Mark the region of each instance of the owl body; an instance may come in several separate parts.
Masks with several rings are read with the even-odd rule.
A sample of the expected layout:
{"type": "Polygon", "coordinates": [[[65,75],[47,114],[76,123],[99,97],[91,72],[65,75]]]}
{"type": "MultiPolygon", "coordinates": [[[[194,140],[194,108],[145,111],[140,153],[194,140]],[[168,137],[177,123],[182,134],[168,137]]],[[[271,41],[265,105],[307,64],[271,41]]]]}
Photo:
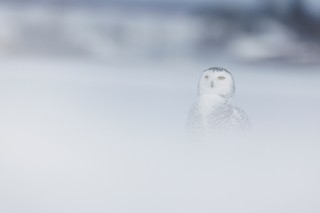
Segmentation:
{"type": "Polygon", "coordinates": [[[234,106],[232,100],[235,90],[233,77],[228,71],[222,68],[211,68],[204,71],[200,79],[198,89],[199,94],[195,103],[188,114],[187,127],[188,132],[198,134],[214,134],[218,133],[242,131],[250,128],[250,125],[248,117],[244,111],[238,107],[234,106]]]}

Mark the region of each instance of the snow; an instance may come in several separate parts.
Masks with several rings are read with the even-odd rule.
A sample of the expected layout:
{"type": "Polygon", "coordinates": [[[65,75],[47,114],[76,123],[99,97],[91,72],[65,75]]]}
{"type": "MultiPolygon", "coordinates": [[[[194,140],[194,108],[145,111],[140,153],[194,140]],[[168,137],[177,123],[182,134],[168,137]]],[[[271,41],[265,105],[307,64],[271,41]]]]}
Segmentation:
{"type": "Polygon", "coordinates": [[[125,63],[113,64],[84,60],[38,58],[1,58],[0,70],[0,212],[27,213],[62,212],[156,212],[239,212],[253,213],[286,212],[319,212],[320,185],[319,181],[319,144],[320,104],[318,67],[262,65],[243,65],[221,61],[211,62],[179,61],[163,63],[125,63]],[[201,71],[212,66],[223,66],[233,73],[236,84],[236,102],[249,114],[253,128],[251,135],[231,140],[190,141],[185,134],[185,120],[196,94],[197,81],[201,71]]]}

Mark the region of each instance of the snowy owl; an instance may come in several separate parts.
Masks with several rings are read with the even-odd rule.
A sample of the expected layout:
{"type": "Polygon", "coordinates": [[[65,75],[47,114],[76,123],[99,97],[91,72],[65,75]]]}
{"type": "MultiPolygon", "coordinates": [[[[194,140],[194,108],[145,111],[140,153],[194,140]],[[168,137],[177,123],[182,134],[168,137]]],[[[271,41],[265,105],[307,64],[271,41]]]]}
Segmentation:
{"type": "Polygon", "coordinates": [[[248,129],[250,128],[249,120],[245,112],[241,109],[233,105],[232,101],[235,91],[235,86],[232,74],[224,68],[215,67],[205,70],[202,74],[198,86],[198,98],[194,105],[190,110],[187,121],[187,131],[190,133],[203,134],[207,135],[210,134],[235,132],[248,129]]]}

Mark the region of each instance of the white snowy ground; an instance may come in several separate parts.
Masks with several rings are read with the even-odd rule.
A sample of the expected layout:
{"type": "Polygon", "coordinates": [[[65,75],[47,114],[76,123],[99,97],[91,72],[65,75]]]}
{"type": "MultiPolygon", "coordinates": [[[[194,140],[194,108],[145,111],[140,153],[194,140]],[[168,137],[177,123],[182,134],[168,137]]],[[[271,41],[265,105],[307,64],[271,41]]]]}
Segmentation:
{"type": "Polygon", "coordinates": [[[320,121],[320,73],[317,67],[242,66],[228,63],[212,64],[184,62],[169,64],[139,64],[118,66],[90,62],[47,60],[16,60],[1,59],[0,67],[0,213],[7,213],[101,213],[178,213],[271,213],[320,213],[320,135],[319,131],[320,121]],[[253,133],[245,139],[240,140],[201,142],[192,142],[184,135],[184,126],[187,113],[195,97],[198,77],[201,71],[211,66],[224,66],[232,72],[236,80],[237,104],[246,110],[252,121],[253,133]]]}

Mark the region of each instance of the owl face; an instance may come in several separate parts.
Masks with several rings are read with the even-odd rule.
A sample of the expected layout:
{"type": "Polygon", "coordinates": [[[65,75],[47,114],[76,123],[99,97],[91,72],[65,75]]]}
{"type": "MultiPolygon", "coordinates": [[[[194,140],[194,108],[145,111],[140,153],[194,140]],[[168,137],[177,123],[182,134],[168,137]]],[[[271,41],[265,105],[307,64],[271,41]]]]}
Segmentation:
{"type": "Polygon", "coordinates": [[[222,68],[213,67],[215,68],[210,68],[204,71],[201,76],[198,87],[200,96],[201,95],[216,95],[224,97],[232,97],[234,94],[235,88],[234,84],[234,80],[230,72],[222,68]]]}

